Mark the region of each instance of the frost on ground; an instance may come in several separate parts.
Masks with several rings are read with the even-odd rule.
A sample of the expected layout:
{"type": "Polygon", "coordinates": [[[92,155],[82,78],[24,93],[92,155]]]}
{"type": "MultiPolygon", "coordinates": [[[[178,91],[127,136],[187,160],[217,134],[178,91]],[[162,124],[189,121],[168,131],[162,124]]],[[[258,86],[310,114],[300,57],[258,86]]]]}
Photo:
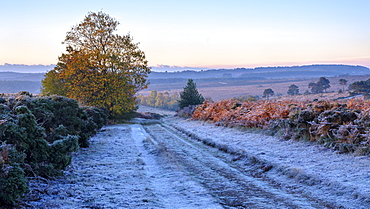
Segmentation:
{"type": "Polygon", "coordinates": [[[161,121],[146,123],[141,120],[134,120],[147,125],[133,124],[126,124],[107,126],[90,140],[91,144],[89,148],[85,148],[76,153],[71,164],[63,177],[52,181],[41,179],[31,179],[32,192],[24,202],[22,208],[370,208],[370,157],[340,154],[311,143],[292,141],[284,141],[264,135],[249,133],[201,122],[172,117],[173,112],[158,112],[154,109],[142,108],[141,112],[155,112],[171,116],[161,121]]]}
{"type": "Polygon", "coordinates": [[[212,124],[172,117],[167,119],[167,123],[203,142],[219,148],[233,153],[237,153],[257,164],[261,165],[260,172],[261,177],[268,179],[286,188],[323,201],[335,203],[345,208],[370,208],[370,158],[367,156],[357,156],[346,154],[338,154],[337,152],[309,142],[285,141],[272,137],[259,134],[248,133],[231,128],[216,126],[212,124]],[[263,171],[268,167],[268,172],[263,171]]]}
{"type": "Polygon", "coordinates": [[[72,164],[68,169],[65,176],[57,180],[49,182],[43,186],[39,183],[33,187],[34,193],[41,190],[41,194],[34,194],[36,201],[26,201],[24,208],[222,208],[210,194],[196,182],[185,175],[181,169],[160,156],[161,153],[153,149],[147,141],[147,137],[140,125],[123,124],[123,125],[106,126],[102,131],[92,138],[90,147],[82,149],[74,156],[72,164]]]}

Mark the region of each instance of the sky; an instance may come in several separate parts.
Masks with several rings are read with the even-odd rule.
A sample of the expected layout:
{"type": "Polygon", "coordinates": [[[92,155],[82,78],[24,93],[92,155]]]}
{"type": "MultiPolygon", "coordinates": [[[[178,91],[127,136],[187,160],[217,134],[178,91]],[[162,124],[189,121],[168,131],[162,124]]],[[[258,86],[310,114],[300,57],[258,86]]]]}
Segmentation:
{"type": "Polygon", "coordinates": [[[84,0],[11,0],[0,0],[0,65],[7,63],[12,64],[43,65],[56,64],[60,55],[66,50],[62,42],[71,27],[81,22],[89,11],[96,12],[102,11],[117,19],[121,23],[116,33],[123,35],[130,33],[134,40],[145,53],[150,66],[162,65],[213,68],[284,66],[318,64],[345,64],[370,66],[370,0],[364,0],[185,0],[84,0]]]}

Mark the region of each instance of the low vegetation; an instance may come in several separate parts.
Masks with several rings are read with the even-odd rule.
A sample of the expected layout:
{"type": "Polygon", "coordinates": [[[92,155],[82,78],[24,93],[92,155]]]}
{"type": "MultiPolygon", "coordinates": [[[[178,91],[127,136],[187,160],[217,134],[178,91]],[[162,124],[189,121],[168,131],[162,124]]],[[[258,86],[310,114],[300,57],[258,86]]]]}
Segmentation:
{"type": "Polygon", "coordinates": [[[234,99],[222,100],[224,101],[214,102],[206,101],[196,109],[192,116],[195,119],[212,122],[218,125],[236,127],[236,126],[263,130],[269,134],[278,136],[285,139],[304,140],[315,142],[323,144],[327,147],[337,150],[343,153],[355,153],[361,155],[366,155],[370,154],[370,117],[369,113],[370,107],[370,102],[360,99],[356,100],[354,99],[342,102],[326,101],[301,102],[292,100],[280,101],[269,101],[261,100],[240,102],[234,99]]]}
{"type": "Polygon", "coordinates": [[[0,97],[0,189],[0,205],[10,205],[15,203],[24,193],[28,191],[27,176],[39,176],[47,178],[62,174],[62,170],[66,168],[71,162],[71,153],[75,151],[80,147],[88,147],[88,138],[97,132],[106,122],[106,113],[101,109],[90,107],[80,108],[75,100],[59,96],[39,97],[34,97],[27,92],[20,92],[14,97],[0,97]]]}

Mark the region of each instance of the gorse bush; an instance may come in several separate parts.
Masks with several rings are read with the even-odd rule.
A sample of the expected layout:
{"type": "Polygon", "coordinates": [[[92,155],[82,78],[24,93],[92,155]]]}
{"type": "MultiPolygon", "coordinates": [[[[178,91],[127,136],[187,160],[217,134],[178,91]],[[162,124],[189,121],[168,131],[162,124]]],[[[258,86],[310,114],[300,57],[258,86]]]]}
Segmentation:
{"type": "Polygon", "coordinates": [[[351,100],[340,103],[329,101],[306,102],[290,101],[262,101],[264,100],[239,102],[232,99],[215,102],[211,102],[207,101],[198,107],[192,116],[195,119],[213,122],[217,125],[230,126],[238,126],[252,128],[262,129],[271,135],[276,135],[285,139],[306,140],[323,144],[327,147],[337,150],[343,153],[354,152],[361,155],[366,155],[370,154],[370,117],[369,113],[370,107],[370,102],[362,100],[351,100]]]}
{"type": "Polygon", "coordinates": [[[6,205],[14,204],[18,198],[22,196],[26,192],[28,191],[28,187],[26,177],[25,179],[25,174],[21,166],[24,160],[24,154],[17,151],[14,147],[3,142],[0,145],[0,205],[6,205]]]}
{"type": "Polygon", "coordinates": [[[27,184],[23,184],[26,180],[25,176],[36,176],[49,177],[62,174],[62,170],[66,168],[71,162],[71,153],[75,151],[80,147],[87,147],[89,137],[96,133],[106,122],[107,116],[103,110],[91,107],[87,108],[80,108],[75,100],[57,96],[34,98],[30,95],[23,92],[15,98],[1,99],[0,110],[0,141],[2,144],[2,149],[0,149],[0,170],[0,188],[8,188],[0,190],[0,204],[11,204],[27,190],[27,184]],[[13,153],[11,156],[7,153],[13,153]]]}
{"type": "Polygon", "coordinates": [[[45,130],[47,141],[51,143],[58,138],[53,138],[55,135],[54,131],[60,132],[60,131],[62,125],[66,130],[64,134],[59,136],[75,135],[79,136],[79,145],[82,147],[88,147],[88,138],[104,125],[107,121],[106,112],[101,109],[92,107],[84,108],[79,107],[77,101],[60,96],[51,96],[49,97],[43,97],[31,100],[30,98],[22,98],[22,104],[28,107],[36,118],[38,124],[40,124],[45,130]]]}

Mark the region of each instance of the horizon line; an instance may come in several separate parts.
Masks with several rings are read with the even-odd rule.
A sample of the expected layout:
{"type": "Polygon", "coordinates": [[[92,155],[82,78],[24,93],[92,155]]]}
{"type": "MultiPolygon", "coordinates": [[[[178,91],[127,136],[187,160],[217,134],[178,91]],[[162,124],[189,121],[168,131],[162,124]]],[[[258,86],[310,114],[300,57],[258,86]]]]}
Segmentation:
{"type": "MultiPolygon", "coordinates": [[[[364,65],[366,64],[338,63],[324,63],[316,62],[318,63],[304,64],[296,64],[290,63],[292,64],[279,64],[273,65],[275,64],[257,65],[250,66],[246,65],[225,65],[211,66],[213,65],[207,66],[189,66],[169,65],[163,64],[151,65],[147,67],[153,68],[174,69],[178,68],[186,70],[187,69],[200,69],[198,70],[205,69],[209,70],[216,69],[235,69],[240,68],[253,69],[257,68],[278,67],[295,67],[300,66],[321,65],[335,65],[360,66],[365,67],[370,69],[370,66],[364,65]]],[[[17,66],[22,67],[20,66],[36,67],[40,66],[47,67],[52,66],[57,64],[15,64],[5,63],[1,65],[0,66],[12,66],[16,67],[17,66]]]]}

